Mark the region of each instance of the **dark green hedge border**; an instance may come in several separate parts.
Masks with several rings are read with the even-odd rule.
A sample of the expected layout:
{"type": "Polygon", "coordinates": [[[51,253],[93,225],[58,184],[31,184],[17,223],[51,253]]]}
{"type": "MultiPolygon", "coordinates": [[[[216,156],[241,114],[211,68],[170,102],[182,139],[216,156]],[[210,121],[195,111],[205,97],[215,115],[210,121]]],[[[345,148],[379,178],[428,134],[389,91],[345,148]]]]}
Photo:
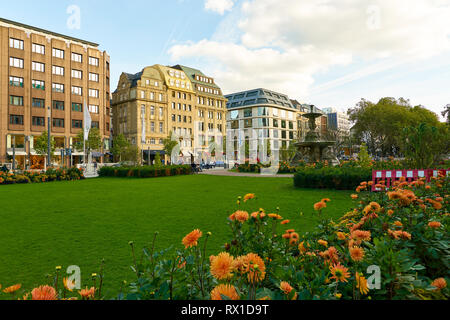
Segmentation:
{"type": "Polygon", "coordinates": [[[141,178],[148,178],[163,177],[181,175],[188,175],[192,173],[192,168],[188,165],[181,165],[179,166],[165,166],[157,167],[153,166],[133,167],[104,167],[99,170],[100,177],[118,177],[141,178]]]}

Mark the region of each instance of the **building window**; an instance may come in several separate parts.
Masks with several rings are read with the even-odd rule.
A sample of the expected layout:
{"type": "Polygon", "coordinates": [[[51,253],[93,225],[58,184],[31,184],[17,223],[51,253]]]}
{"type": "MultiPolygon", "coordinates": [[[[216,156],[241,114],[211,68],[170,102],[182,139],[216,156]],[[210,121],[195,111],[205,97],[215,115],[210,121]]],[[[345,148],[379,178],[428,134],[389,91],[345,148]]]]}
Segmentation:
{"type": "Polygon", "coordinates": [[[90,113],[99,114],[99,106],[97,105],[89,105],[89,111],[90,113]]]}
{"type": "Polygon", "coordinates": [[[23,97],[21,96],[10,96],[10,105],[19,106],[23,106],[23,97]]]}
{"type": "Polygon", "coordinates": [[[64,101],[53,101],[53,109],[57,110],[64,111],[65,107],[64,106],[64,101]]]}
{"type": "Polygon", "coordinates": [[[77,112],[82,112],[83,108],[82,110],[82,104],[78,103],[72,103],[72,111],[77,112]]]}
{"type": "Polygon", "coordinates": [[[55,127],[64,128],[64,119],[62,119],[54,118],[52,122],[54,128],[55,127]]]}
{"type": "Polygon", "coordinates": [[[52,73],[55,75],[64,76],[64,68],[62,67],[56,66],[52,66],[52,73]]]}
{"type": "Polygon", "coordinates": [[[32,106],[36,108],[45,108],[45,100],[43,99],[33,98],[32,101],[32,106]]]}
{"type": "Polygon", "coordinates": [[[10,115],[10,124],[17,125],[23,125],[23,115],[10,115]]]}
{"type": "Polygon", "coordinates": [[[155,108],[156,107],[152,106],[150,108],[151,114],[150,112],[151,116],[153,116],[155,115],[155,108]]]}
{"type": "Polygon", "coordinates": [[[172,121],[175,122],[176,122],[176,115],[174,114],[172,114],[172,121]]]}
{"type": "Polygon", "coordinates": [[[72,78],[81,79],[82,79],[82,71],[78,70],[74,70],[73,68],[72,73],[72,78]]]}
{"type": "Polygon", "coordinates": [[[32,52],[35,53],[44,55],[45,53],[45,46],[33,43],[32,46],[32,52]]]}
{"type": "Polygon", "coordinates": [[[72,61],[80,63],[82,63],[82,56],[81,54],[73,53],[71,55],[72,61]]]}
{"type": "Polygon", "coordinates": [[[162,102],[163,100],[163,94],[159,94],[159,101],[162,102]]]}
{"type": "Polygon", "coordinates": [[[75,95],[82,96],[82,89],[81,87],[73,86],[72,87],[72,94],[75,95]]]}
{"type": "Polygon", "coordinates": [[[45,90],[45,83],[44,81],[36,80],[32,80],[32,88],[40,90],[45,90]]]}
{"type": "Polygon", "coordinates": [[[91,128],[95,128],[99,129],[99,122],[97,121],[92,121],[91,126],[91,128]]]}
{"type": "Polygon", "coordinates": [[[32,70],[34,71],[41,72],[45,72],[45,64],[37,62],[32,62],[32,70]]]}
{"type": "Polygon", "coordinates": [[[246,109],[244,111],[244,117],[249,118],[247,117],[252,117],[253,113],[252,114],[252,109],[250,108],[246,109]]]}
{"type": "Polygon", "coordinates": [[[163,123],[161,122],[160,121],[159,126],[160,133],[164,133],[163,123]]]}
{"type": "Polygon", "coordinates": [[[94,57],[89,57],[89,64],[93,66],[97,66],[98,68],[99,64],[99,59],[94,57]]]}
{"type": "Polygon", "coordinates": [[[161,106],[159,109],[159,117],[162,118],[163,118],[163,110],[164,110],[161,106]]]}
{"type": "Polygon", "coordinates": [[[52,56],[57,58],[64,59],[64,50],[60,50],[60,49],[53,48],[52,52],[52,56]]]}
{"type": "Polygon", "coordinates": [[[99,74],[93,73],[89,73],[89,80],[93,82],[99,82],[99,74]]]}
{"type": "Polygon", "coordinates": [[[10,57],[10,67],[13,67],[23,69],[24,65],[24,60],[19,58],[10,57]]]}
{"type": "Polygon", "coordinates": [[[63,93],[64,93],[64,86],[63,84],[53,83],[52,85],[52,89],[54,92],[63,93]]]}
{"type": "Polygon", "coordinates": [[[11,38],[10,39],[10,48],[13,48],[23,50],[24,48],[24,41],[22,40],[11,38]]]}
{"type": "Polygon", "coordinates": [[[82,122],[82,120],[72,120],[72,128],[81,129],[83,127],[82,122]]]}
{"type": "Polygon", "coordinates": [[[151,132],[154,133],[155,131],[155,123],[153,122],[151,122],[151,132]]]}
{"type": "Polygon", "coordinates": [[[34,117],[33,115],[32,120],[32,124],[33,126],[37,126],[44,127],[45,125],[45,118],[43,117],[34,117]]]}
{"type": "Polygon", "coordinates": [[[23,78],[16,77],[12,76],[10,76],[9,79],[9,84],[10,86],[19,87],[23,87],[23,80],[24,82],[23,78]]]}
{"type": "Polygon", "coordinates": [[[98,98],[99,96],[99,90],[93,89],[89,89],[89,96],[91,97],[98,98]]]}

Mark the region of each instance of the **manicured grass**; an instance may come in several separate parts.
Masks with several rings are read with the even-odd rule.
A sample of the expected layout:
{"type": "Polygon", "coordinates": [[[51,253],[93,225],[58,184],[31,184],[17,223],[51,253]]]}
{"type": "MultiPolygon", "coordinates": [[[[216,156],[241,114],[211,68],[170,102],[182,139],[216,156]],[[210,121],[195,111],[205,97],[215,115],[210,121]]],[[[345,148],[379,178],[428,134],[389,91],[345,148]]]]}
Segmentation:
{"type": "Polygon", "coordinates": [[[231,240],[226,218],[237,209],[237,196],[253,192],[259,198],[246,204],[241,208],[250,212],[263,208],[269,213],[280,207],[280,214],[292,222],[287,226],[302,232],[310,231],[319,220],[313,213],[313,204],[326,197],[332,199],[323,216],[339,218],[352,206],[349,192],[295,189],[291,178],[225,177],[198,175],[150,179],[134,179],[104,178],[81,181],[23,185],[0,186],[0,258],[0,282],[3,287],[18,283],[27,289],[47,283],[46,274],[54,272],[56,266],[63,266],[63,271],[70,265],[78,265],[81,269],[83,286],[92,284],[91,273],[98,272],[101,259],[106,260],[104,292],[109,299],[115,297],[123,280],[133,281],[133,274],[129,267],[132,263],[132,256],[128,242],[133,240],[138,248],[150,243],[155,231],[159,231],[157,248],[161,249],[173,245],[181,247],[181,239],[192,230],[198,228],[205,232],[212,231],[209,243],[209,253],[218,253],[225,242],[231,240]]]}

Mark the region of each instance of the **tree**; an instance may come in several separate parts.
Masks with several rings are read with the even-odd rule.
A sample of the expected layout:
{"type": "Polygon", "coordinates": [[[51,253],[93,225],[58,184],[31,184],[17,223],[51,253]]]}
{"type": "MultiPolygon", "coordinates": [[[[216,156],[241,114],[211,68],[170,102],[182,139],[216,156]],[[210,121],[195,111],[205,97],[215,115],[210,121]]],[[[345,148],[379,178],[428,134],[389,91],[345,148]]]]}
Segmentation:
{"type": "Polygon", "coordinates": [[[134,145],[129,144],[125,149],[123,155],[123,160],[125,161],[132,162],[135,167],[138,163],[140,158],[140,151],[138,147],[134,145]]]}
{"type": "Polygon", "coordinates": [[[173,149],[178,145],[178,141],[172,140],[172,132],[170,132],[169,135],[169,137],[163,140],[164,150],[166,154],[169,158],[170,160],[172,153],[173,149]]]}
{"type": "MultiPolygon", "coordinates": [[[[88,152],[95,150],[100,150],[102,145],[101,135],[100,134],[100,130],[97,128],[91,128],[89,134],[88,138],[85,145],[88,152]]],[[[74,148],[78,151],[83,151],[84,149],[84,131],[82,130],[81,129],[76,138],[76,142],[74,144],[74,148]]]]}
{"type": "MultiPolygon", "coordinates": [[[[34,149],[39,156],[47,155],[48,149],[48,133],[49,132],[45,131],[43,133],[34,140],[34,149]]],[[[51,137],[51,154],[53,154],[55,150],[55,144],[54,137],[51,137]]]]}
{"type": "Polygon", "coordinates": [[[382,98],[376,104],[363,99],[357,104],[355,108],[350,109],[348,113],[351,121],[355,123],[353,129],[358,140],[366,143],[370,154],[378,154],[382,156],[399,156],[400,148],[403,127],[416,126],[423,122],[435,127],[439,122],[438,116],[434,113],[421,106],[412,107],[408,100],[401,98],[397,100],[394,98],[382,98]]]}
{"type": "Polygon", "coordinates": [[[450,140],[449,127],[446,123],[436,127],[423,123],[422,123],[417,126],[412,126],[405,128],[402,135],[404,143],[402,145],[402,150],[407,160],[413,168],[420,169],[426,169],[431,168],[441,160],[443,156],[447,154],[449,150],[449,142],[450,140]]]}
{"type": "Polygon", "coordinates": [[[450,124],[450,104],[447,104],[445,107],[443,113],[442,111],[442,116],[447,118],[447,124],[450,124]]]}
{"type": "Polygon", "coordinates": [[[120,162],[122,161],[123,156],[130,144],[123,134],[118,134],[113,140],[113,146],[111,151],[115,157],[118,157],[120,162]]]}
{"type": "Polygon", "coordinates": [[[360,148],[360,152],[358,156],[358,162],[360,166],[364,168],[368,168],[369,167],[371,163],[371,159],[369,154],[367,150],[367,147],[364,142],[360,148]]]}
{"type": "Polygon", "coordinates": [[[160,154],[161,153],[157,152],[155,158],[155,166],[158,167],[162,167],[162,163],[161,161],[160,154]]]}

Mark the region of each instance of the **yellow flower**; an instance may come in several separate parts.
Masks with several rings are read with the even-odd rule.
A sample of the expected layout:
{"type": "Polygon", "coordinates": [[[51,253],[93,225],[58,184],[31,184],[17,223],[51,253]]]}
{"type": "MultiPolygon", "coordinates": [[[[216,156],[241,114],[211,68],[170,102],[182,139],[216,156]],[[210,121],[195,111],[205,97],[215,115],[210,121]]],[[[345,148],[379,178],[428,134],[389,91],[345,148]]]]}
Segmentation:
{"type": "Polygon", "coordinates": [[[255,198],[255,194],[248,194],[244,196],[244,202],[248,202],[247,201],[255,198]]]}
{"type": "Polygon", "coordinates": [[[318,244],[324,246],[324,247],[328,247],[328,242],[324,240],[318,240],[318,244]]]}
{"type": "Polygon", "coordinates": [[[360,276],[358,272],[356,272],[356,286],[359,290],[360,289],[361,294],[366,295],[368,294],[369,290],[368,286],[367,281],[364,276],[360,276]]]}

